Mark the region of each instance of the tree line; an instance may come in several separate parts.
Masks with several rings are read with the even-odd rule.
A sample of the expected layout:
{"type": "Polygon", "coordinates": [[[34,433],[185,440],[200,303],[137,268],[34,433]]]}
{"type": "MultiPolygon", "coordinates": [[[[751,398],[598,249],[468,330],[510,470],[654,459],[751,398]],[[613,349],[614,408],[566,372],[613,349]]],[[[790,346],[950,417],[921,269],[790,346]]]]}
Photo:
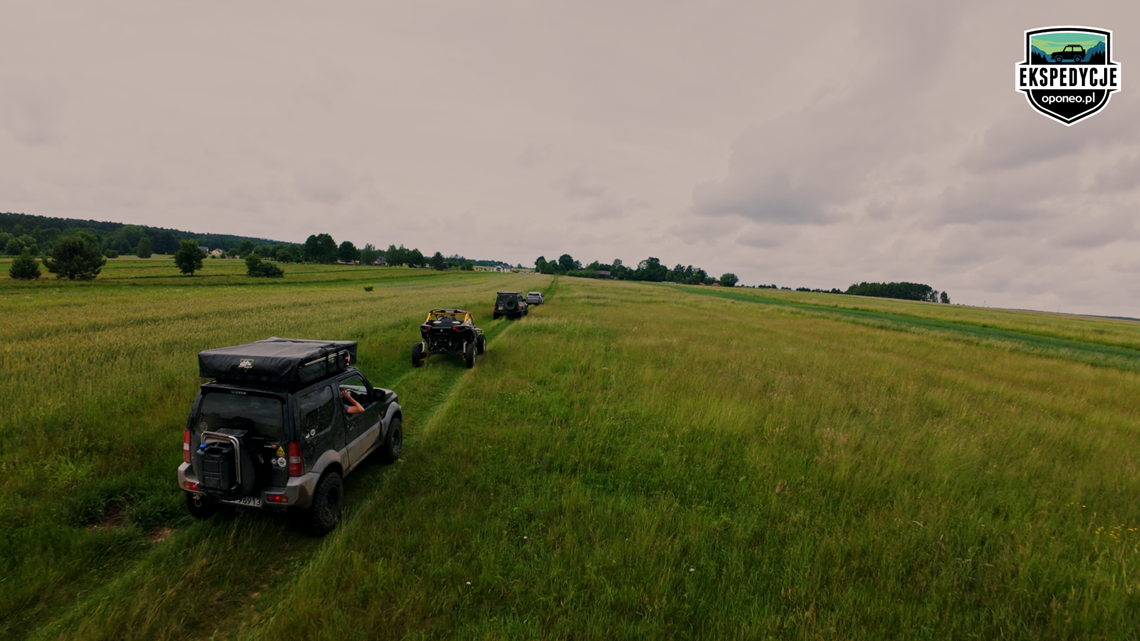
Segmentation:
{"type": "Polygon", "coordinates": [[[711,277],[704,269],[690,265],[677,264],[671,270],[656,257],[650,257],[639,262],[636,268],[627,267],[621,259],[614,259],[609,265],[595,261],[585,266],[568,254],[564,254],[554,261],[548,261],[542,255],[535,262],[537,272],[545,274],[557,274],[588,278],[611,278],[621,280],[656,282],[665,282],[700,285],[718,285],[732,288],[740,281],[734,273],[723,273],[719,279],[711,277]]]}
{"type": "Polygon", "coordinates": [[[858,284],[852,284],[844,293],[854,295],[888,298],[949,304],[950,300],[948,293],[944,291],[940,292],[925,284],[905,282],[875,283],[862,282],[858,284]]]}

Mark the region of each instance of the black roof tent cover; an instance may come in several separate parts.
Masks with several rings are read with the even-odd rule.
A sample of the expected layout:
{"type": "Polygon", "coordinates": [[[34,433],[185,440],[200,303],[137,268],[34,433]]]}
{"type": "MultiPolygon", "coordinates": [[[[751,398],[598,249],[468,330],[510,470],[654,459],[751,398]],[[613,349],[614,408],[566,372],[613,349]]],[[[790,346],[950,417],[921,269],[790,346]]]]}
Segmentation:
{"type": "Polygon", "coordinates": [[[356,362],[357,341],[343,341],[291,339],[273,337],[241,345],[203,351],[199,353],[200,377],[229,381],[262,382],[286,385],[304,384],[340,372],[356,362]]]}

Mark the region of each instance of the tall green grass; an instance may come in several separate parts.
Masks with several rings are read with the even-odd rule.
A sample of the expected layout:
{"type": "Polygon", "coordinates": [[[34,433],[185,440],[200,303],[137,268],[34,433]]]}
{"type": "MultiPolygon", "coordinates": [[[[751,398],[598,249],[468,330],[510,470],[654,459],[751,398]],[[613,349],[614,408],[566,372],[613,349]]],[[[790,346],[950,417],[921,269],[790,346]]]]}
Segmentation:
{"type": "Polygon", "coordinates": [[[310,638],[604,638],[625,637],[804,638],[1123,638],[1138,630],[1140,582],[1130,569],[1138,561],[1137,374],[815,318],[777,308],[742,310],[738,304],[641,286],[562,279],[557,303],[511,330],[495,348],[503,358],[465,384],[424,441],[373,501],[300,572],[295,583],[271,596],[268,620],[244,636],[270,639],[288,633],[310,638]]]}
{"type": "MultiPolygon", "coordinates": [[[[45,310],[41,334],[4,336],[5,360],[20,377],[35,377],[34,352],[90,342],[102,357],[68,354],[66,383],[75,385],[83,414],[67,423],[68,404],[3,411],[0,437],[33,427],[0,454],[0,490],[17,498],[0,531],[11,540],[0,618],[5,636],[78,639],[279,638],[1131,638],[1140,627],[1138,434],[1140,373],[1082,362],[1077,352],[1034,353],[986,340],[966,340],[951,330],[898,332],[898,317],[957,325],[1002,323],[1001,330],[1123,348],[1136,342],[1136,324],[961,308],[776,292],[779,304],[761,304],[651,285],[535,276],[404,275],[395,272],[368,294],[354,281],[267,287],[219,286],[188,294],[129,285],[28,290],[45,310]],[[303,537],[266,514],[226,514],[192,526],[181,515],[173,482],[181,423],[197,384],[192,357],[200,348],[260,337],[266,333],[358,338],[367,375],[400,391],[409,430],[404,460],[395,466],[369,465],[348,479],[346,519],[322,541],[303,537]],[[491,346],[473,371],[443,358],[411,371],[407,354],[424,310],[441,304],[479,307],[507,283],[520,289],[545,289],[548,302],[522,321],[491,323],[491,346]],[[126,508],[126,528],[84,529],[117,500],[126,508]],[[803,308],[825,303],[884,315],[873,323],[803,308]],[[116,367],[103,362],[125,338],[141,337],[116,367]],[[82,501],[47,469],[63,479],[88,474],[82,501]],[[159,544],[147,539],[158,525],[175,531],[159,544]],[[108,377],[109,388],[82,383],[88,377],[108,377]],[[97,444],[77,431],[98,430],[97,444]]],[[[50,376],[0,390],[33,403],[50,376]]],[[[0,301],[31,317],[38,308],[0,284],[0,301]]]]}

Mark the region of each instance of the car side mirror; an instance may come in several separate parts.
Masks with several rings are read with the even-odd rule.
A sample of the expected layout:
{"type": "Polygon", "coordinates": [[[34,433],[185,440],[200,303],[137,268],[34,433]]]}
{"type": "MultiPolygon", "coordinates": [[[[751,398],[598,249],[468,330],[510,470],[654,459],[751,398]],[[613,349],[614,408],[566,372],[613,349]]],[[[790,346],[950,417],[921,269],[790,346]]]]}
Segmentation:
{"type": "Polygon", "coordinates": [[[373,400],[377,401],[382,402],[386,399],[386,393],[384,390],[377,388],[373,388],[373,400]]]}

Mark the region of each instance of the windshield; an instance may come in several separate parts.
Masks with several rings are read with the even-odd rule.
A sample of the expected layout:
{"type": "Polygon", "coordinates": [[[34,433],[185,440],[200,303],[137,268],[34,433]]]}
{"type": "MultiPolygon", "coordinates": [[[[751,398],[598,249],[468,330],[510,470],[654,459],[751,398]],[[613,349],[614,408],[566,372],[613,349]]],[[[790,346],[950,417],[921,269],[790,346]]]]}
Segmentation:
{"type": "Polygon", "coordinates": [[[198,426],[201,431],[215,431],[224,428],[253,431],[259,436],[276,441],[282,440],[283,420],[282,403],[278,398],[252,395],[242,395],[225,392],[213,392],[205,395],[199,409],[198,426]]]}

